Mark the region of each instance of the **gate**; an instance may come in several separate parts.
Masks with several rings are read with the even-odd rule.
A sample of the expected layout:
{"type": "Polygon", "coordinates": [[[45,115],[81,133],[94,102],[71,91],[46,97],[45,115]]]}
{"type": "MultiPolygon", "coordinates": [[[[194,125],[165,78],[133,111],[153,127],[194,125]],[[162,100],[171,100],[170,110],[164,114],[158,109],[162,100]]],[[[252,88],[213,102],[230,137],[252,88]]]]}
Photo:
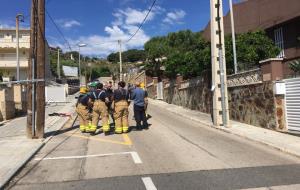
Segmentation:
{"type": "Polygon", "coordinates": [[[163,100],[163,82],[158,82],[157,85],[157,99],[159,100],[163,100]]]}
{"type": "Polygon", "coordinates": [[[300,78],[295,78],[291,79],[288,79],[284,80],[286,84],[286,109],[287,125],[289,130],[296,131],[300,131],[300,78]]]}

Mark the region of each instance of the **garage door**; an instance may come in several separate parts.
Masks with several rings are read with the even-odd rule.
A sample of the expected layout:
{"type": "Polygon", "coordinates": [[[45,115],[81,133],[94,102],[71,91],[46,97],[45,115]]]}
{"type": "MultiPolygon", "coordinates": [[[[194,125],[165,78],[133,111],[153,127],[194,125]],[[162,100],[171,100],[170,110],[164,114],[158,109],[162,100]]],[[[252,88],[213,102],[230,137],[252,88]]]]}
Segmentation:
{"type": "Polygon", "coordinates": [[[295,78],[291,79],[287,79],[285,80],[286,86],[286,105],[287,121],[288,129],[292,131],[300,131],[300,78],[295,78]]]}

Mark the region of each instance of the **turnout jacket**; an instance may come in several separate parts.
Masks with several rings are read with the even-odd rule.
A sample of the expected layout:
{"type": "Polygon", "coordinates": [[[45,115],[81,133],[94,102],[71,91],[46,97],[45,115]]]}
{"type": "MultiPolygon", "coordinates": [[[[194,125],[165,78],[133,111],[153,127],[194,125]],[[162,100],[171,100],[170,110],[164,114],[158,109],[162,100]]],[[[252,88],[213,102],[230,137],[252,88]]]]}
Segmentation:
{"type": "Polygon", "coordinates": [[[113,96],[115,102],[120,102],[118,101],[124,100],[128,101],[129,99],[129,94],[127,90],[122,88],[118,88],[118,89],[114,91],[113,96]]]}
{"type": "Polygon", "coordinates": [[[91,97],[93,101],[98,100],[102,100],[100,101],[106,102],[106,100],[108,97],[108,96],[105,90],[96,90],[91,93],[91,97]]]}

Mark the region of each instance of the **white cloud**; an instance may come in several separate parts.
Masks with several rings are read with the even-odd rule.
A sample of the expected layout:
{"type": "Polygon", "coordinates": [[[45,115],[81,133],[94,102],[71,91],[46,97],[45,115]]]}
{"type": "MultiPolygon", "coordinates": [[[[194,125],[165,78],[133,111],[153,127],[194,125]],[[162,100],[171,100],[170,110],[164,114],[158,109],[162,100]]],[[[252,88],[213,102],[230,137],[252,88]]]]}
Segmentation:
{"type": "Polygon", "coordinates": [[[120,39],[122,40],[122,49],[125,50],[133,48],[139,48],[143,46],[145,42],[146,42],[151,38],[142,30],[140,30],[136,35],[130,42],[126,43],[126,42],[130,37],[136,30],[138,26],[134,26],[130,25],[132,26],[126,26],[123,28],[116,26],[109,27],[109,26],[105,27],[105,29],[106,35],[98,35],[82,36],[77,39],[68,39],[68,40],[72,45],[73,43],[73,50],[77,50],[76,44],[81,43],[85,43],[88,45],[85,47],[81,48],[81,53],[85,54],[86,55],[97,55],[106,56],[111,53],[119,51],[119,46],[117,41],[120,39]]]}
{"type": "MultiPolygon", "coordinates": [[[[148,12],[148,9],[144,10],[129,8],[124,9],[126,10],[118,10],[113,14],[116,18],[116,21],[113,22],[113,24],[117,24],[115,23],[122,24],[133,25],[140,24],[144,19],[148,12]]],[[[155,6],[149,14],[147,18],[146,22],[148,22],[154,19],[156,15],[157,15],[165,11],[164,9],[158,6],[155,6]]]]}
{"type": "MultiPolygon", "coordinates": [[[[106,56],[111,53],[119,50],[118,40],[121,39],[123,43],[123,50],[134,48],[139,48],[143,47],[144,43],[150,39],[150,36],[146,34],[142,27],[131,41],[127,42],[130,37],[135,33],[139,25],[143,20],[146,15],[148,10],[142,10],[130,8],[123,9],[125,10],[118,9],[113,13],[114,19],[110,26],[105,26],[104,30],[106,34],[104,35],[95,35],[81,36],[75,39],[67,39],[75,47],[72,49],[76,50],[76,44],[81,43],[87,43],[87,47],[81,48],[81,53],[88,55],[97,55],[106,56]]],[[[148,22],[154,19],[157,14],[160,14],[165,10],[159,7],[155,7],[149,15],[147,19],[148,22]]],[[[54,42],[49,44],[53,45],[58,44],[54,42]]]]}
{"type": "Polygon", "coordinates": [[[70,19],[61,19],[56,21],[60,24],[61,27],[66,28],[71,28],[77,26],[81,26],[81,23],[79,21],[70,19]]]}
{"type": "Polygon", "coordinates": [[[163,21],[164,23],[169,24],[179,24],[183,23],[182,21],[185,16],[186,16],[186,12],[183,10],[174,10],[176,11],[168,12],[166,17],[163,21]]]}
{"type": "Polygon", "coordinates": [[[15,28],[16,27],[13,19],[8,19],[10,20],[0,20],[0,28],[3,29],[8,29],[15,28]]]}

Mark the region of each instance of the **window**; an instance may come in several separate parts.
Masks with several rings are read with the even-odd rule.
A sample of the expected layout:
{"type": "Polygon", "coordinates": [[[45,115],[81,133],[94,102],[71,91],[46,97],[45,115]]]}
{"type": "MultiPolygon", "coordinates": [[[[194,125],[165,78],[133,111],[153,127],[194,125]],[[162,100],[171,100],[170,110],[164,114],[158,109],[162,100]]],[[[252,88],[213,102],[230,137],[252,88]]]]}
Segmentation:
{"type": "Polygon", "coordinates": [[[283,58],[285,55],[284,48],[284,44],[283,31],[282,27],[279,28],[274,30],[275,44],[279,47],[281,51],[279,55],[276,57],[280,58],[283,58]]]}

